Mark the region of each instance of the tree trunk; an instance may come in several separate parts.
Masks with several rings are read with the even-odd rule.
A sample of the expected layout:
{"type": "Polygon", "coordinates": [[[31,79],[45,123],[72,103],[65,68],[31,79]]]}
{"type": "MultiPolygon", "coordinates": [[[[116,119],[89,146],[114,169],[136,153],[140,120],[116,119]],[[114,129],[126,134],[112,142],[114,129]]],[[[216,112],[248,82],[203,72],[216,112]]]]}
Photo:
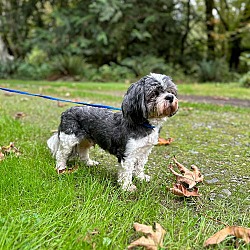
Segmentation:
{"type": "Polygon", "coordinates": [[[214,60],[215,56],[215,42],[213,37],[214,27],[214,17],[212,12],[214,8],[214,0],[205,0],[206,10],[206,23],[207,41],[207,59],[212,60],[214,60]]]}
{"type": "Polygon", "coordinates": [[[231,35],[230,40],[231,40],[230,45],[231,45],[230,52],[231,50],[230,61],[230,70],[233,71],[237,71],[239,65],[241,52],[240,43],[241,45],[241,37],[238,36],[238,34],[233,34],[235,35],[231,35]]]}
{"type": "Polygon", "coordinates": [[[187,3],[187,11],[186,16],[187,20],[186,18],[185,32],[183,36],[182,35],[181,44],[181,58],[183,58],[184,54],[186,39],[187,41],[187,37],[190,31],[190,0],[188,0],[187,3]]]}
{"type": "Polygon", "coordinates": [[[9,54],[4,42],[1,36],[0,37],[0,63],[5,63],[9,61],[11,61],[15,58],[9,54]]]}

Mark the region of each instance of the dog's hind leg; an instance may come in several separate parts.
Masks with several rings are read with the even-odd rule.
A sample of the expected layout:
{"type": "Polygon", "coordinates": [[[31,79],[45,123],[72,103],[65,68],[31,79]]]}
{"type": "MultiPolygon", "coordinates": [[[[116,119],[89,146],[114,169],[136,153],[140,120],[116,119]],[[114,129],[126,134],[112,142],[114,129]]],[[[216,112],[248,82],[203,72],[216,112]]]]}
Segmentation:
{"type": "Polygon", "coordinates": [[[79,139],[73,134],[66,134],[63,132],[62,131],[59,135],[59,144],[58,149],[56,153],[56,169],[58,173],[62,172],[66,167],[67,161],[72,151],[73,147],[77,145],[79,143],[79,139]]]}
{"type": "Polygon", "coordinates": [[[100,163],[96,161],[90,159],[89,154],[89,152],[90,148],[95,144],[92,141],[85,139],[83,140],[77,145],[77,149],[79,153],[80,160],[85,161],[85,162],[87,166],[92,166],[97,165],[100,163]]]}

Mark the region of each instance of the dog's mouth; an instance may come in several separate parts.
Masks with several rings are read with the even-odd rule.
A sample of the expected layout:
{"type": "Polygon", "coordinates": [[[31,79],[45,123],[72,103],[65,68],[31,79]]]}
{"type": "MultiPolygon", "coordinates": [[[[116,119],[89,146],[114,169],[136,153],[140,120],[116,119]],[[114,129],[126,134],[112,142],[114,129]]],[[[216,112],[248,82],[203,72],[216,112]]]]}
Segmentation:
{"type": "Polygon", "coordinates": [[[166,101],[157,107],[158,112],[157,112],[159,117],[170,117],[174,115],[178,110],[178,99],[176,98],[174,98],[173,102],[166,101]]]}
{"type": "Polygon", "coordinates": [[[151,113],[150,118],[157,118],[170,117],[176,114],[178,110],[178,99],[176,98],[174,98],[174,100],[170,102],[170,101],[163,99],[160,100],[153,109],[151,113]]]}
{"type": "Polygon", "coordinates": [[[170,109],[168,117],[171,117],[177,113],[179,107],[178,106],[178,100],[176,97],[174,101],[173,102],[173,103],[170,104],[168,108],[170,109]]]}

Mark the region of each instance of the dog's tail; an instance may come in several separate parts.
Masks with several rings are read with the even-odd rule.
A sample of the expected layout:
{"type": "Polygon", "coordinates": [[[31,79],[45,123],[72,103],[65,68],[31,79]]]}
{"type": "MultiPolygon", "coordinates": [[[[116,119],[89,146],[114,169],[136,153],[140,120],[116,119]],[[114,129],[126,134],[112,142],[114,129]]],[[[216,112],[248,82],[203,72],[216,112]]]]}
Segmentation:
{"type": "Polygon", "coordinates": [[[58,133],[56,133],[50,137],[47,141],[47,144],[53,156],[54,158],[55,156],[59,146],[59,137],[58,133]]]}

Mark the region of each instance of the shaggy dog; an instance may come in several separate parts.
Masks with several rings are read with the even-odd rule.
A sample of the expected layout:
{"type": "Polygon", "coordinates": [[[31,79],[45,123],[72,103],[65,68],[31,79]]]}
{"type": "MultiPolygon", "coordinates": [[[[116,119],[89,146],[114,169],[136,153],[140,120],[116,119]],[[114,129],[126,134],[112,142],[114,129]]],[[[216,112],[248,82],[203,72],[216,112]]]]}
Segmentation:
{"type": "Polygon", "coordinates": [[[98,162],[94,161],[89,158],[89,149],[97,143],[103,149],[116,156],[119,162],[118,175],[118,182],[124,190],[133,191],[137,188],[132,183],[133,175],[141,180],[149,181],[151,176],[144,174],[144,166],[153,147],[158,141],[159,131],[163,123],[167,118],[172,116],[177,112],[178,108],[177,90],[176,86],[168,76],[160,74],[151,73],[131,85],[124,97],[121,108],[123,112],[113,112],[103,108],[90,107],[86,106],[78,106],[72,107],[62,113],[58,133],[54,134],[48,141],[48,146],[56,160],[56,168],[59,173],[65,171],[67,161],[72,154],[76,154],[90,166],[98,164],[98,162]]]}

